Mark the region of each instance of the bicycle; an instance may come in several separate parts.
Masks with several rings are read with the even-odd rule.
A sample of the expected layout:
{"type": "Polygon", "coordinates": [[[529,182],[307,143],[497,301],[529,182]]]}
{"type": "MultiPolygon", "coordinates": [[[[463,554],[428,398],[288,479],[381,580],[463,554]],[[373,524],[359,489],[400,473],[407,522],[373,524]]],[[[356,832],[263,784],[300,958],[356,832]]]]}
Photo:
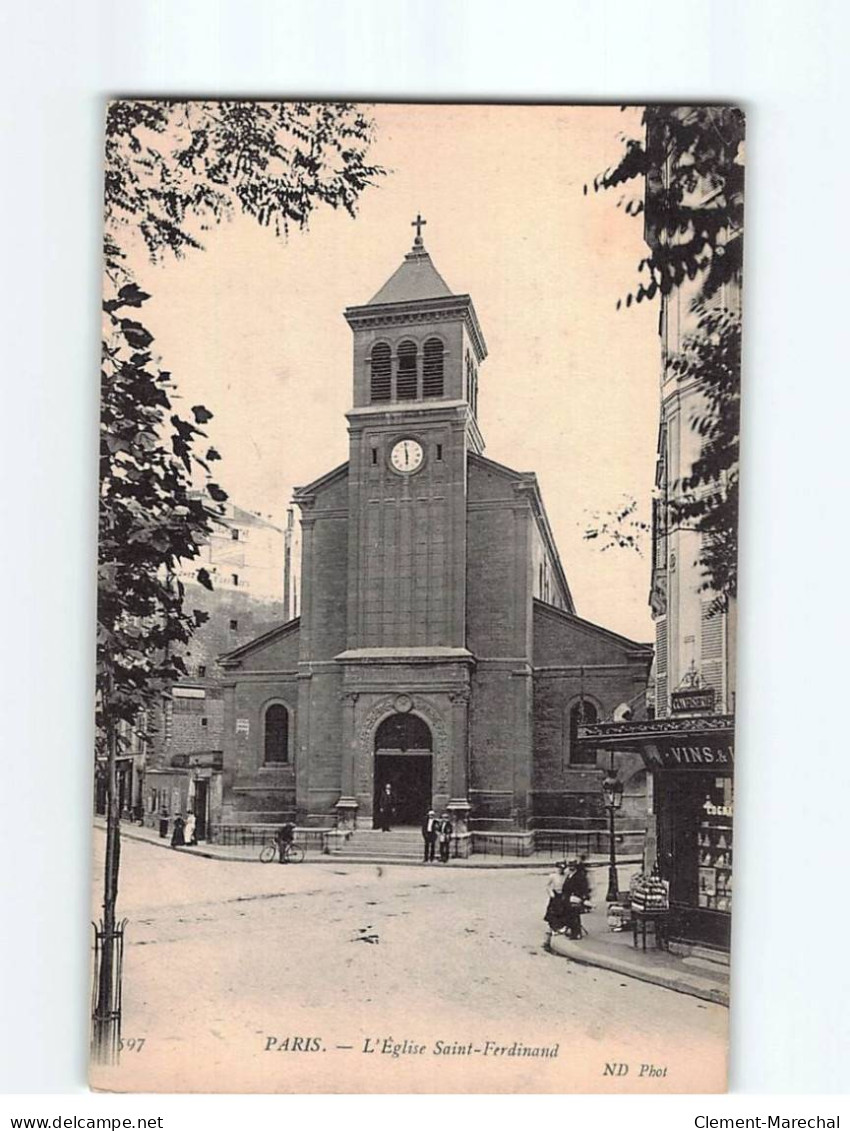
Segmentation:
{"type": "MultiPolygon", "coordinates": [[[[305,857],[304,849],[300,846],[292,842],[285,844],[283,850],[285,863],[302,863],[305,857]]],[[[278,857],[279,849],[277,842],[263,846],[259,858],[261,862],[266,863],[272,862],[278,857]]]]}

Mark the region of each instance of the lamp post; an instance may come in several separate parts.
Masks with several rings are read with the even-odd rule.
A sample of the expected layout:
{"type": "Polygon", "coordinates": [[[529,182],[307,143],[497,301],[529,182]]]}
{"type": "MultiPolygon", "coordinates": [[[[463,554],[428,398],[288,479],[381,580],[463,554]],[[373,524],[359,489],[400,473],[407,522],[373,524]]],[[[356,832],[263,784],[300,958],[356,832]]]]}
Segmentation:
{"type": "Polygon", "coordinates": [[[602,783],[604,806],[608,814],[609,828],[609,878],[606,902],[611,903],[616,902],[619,898],[619,885],[616,861],[615,836],[615,813],[621,808],[623,795],[623,784],[620,780],[614,764],[614,756],[612,750],[610,765],[602,783]]]}

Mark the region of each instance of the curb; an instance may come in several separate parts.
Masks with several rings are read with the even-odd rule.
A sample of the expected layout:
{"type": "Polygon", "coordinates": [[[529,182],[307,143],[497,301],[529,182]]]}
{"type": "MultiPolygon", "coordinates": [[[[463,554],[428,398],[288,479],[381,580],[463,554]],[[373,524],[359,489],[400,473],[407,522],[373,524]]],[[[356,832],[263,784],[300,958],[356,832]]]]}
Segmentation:
{"type": "MultiPolygon", "coordinates": [[[[120,832],[123,838],[179,853],[207,859],[248,864],[261,864],[258,856],[238,856],[196,847],[187,846],[172,848],[167,838],[162,840],[140,835],[122,825],[120,832]]],[[[402,857],[398,856],[376,857],[353,856],[344,854],[331,853],[305,856],[305,863],[320,864],[338,864],[420,867],[423,862],[419,856],[402,857]]],[[[449,860],[450,869],[464,868],[475,870],[539,870],[553,867],[553,859],[528,857],[514,861],[505,859],[495,861],[479,858],[475,862],[461,858],[449,860]]],[[[640,857],[621,857],[618,863],[627,864],[641,863],[640,857]]],[[[600,862],[589,862],[589,867],[608,867],[600,862]]],[[[105,829],[103,823],[95,823],[96,828],[105,829]]]]}
{"type": "Polygon", "coordinates": [[[729,991],[709,981],[681,975],[674,970],[666,970],[648,967],[587,949],[584,944],[557,936],[550,939],[549,952],[578,963],[607,970],[729,1008],[729,991]]]}

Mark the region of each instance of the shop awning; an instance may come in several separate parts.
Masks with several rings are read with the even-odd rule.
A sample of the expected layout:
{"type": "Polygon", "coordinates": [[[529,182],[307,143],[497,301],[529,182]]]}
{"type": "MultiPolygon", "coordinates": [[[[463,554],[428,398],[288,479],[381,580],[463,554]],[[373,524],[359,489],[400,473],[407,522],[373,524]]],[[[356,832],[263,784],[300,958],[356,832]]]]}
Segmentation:
{"type": "Polygon", "coordinates": [[[586,749],[635,752],[640,754],[647,768],[656,771],[734,773],[734,715],[689,716],[685,715],[647,720],[585,724],[579,726],[577,738],[578,745],[586,749]]]}

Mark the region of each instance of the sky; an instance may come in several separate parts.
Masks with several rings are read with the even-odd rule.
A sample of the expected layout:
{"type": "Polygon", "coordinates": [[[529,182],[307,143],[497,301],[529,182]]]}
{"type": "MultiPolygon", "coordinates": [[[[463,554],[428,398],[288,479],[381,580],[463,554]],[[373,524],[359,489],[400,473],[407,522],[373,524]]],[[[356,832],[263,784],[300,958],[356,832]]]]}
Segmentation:
{"type": "Polygon", "coordinates": [[[137,251],[131,265],[142,288],[152,294],[144,319],[187,407],[201,402],[215,414],[207,431],[223,458],[217,476],[236,504],[282,523],[293,491],[347,459],[346,413],[352,396],[352,338],[342,310],[369,300],[401,262],[413,239],[412,219],[419,213],[428,221],[422,235],[434,264],[453,292],[471,294],[490,353],[480,370],[479,418],[488,457],[519,470],[536,472],[578,614],[640,642],[654,638],[648,609],[649,549],[602,551],[581,536],[595,512],[614,509],[629,495],[638,498],[639,516],[648,521],[654,474],[660,363],[656,305],[646,303],[617,311],[616,302],[634,288],[638,262],[645,253],[641,222],[618,207],[619,191],[585,195],[582,187],[617,159],[621,132],[636,132],[638,111],[609,107],[399,105],[372,106],[377,138],[369,157],[389,171],[361,197],[357,218],[326,209],[315,213],[308,230],[280,239],[241,215],[206,234],[205,249],[153,266],[137,251]]]}

